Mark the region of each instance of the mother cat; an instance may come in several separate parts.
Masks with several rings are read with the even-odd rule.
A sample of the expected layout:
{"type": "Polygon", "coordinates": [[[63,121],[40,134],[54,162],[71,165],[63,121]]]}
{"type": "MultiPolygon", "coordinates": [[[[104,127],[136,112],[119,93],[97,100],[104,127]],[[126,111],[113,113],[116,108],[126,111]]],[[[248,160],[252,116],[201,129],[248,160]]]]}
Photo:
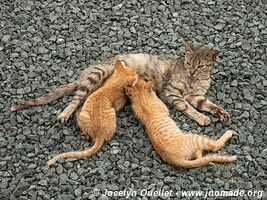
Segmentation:
{"type": "Polygon", "coordinates": [[[99,88],[104,82],[114,71],[114,63],[116,59],[124,60],[128,65],[133,67],[137,72],[140,78],[147,80],[152,80],[155,84],[155,90],[163,101],[173,106],[188,116],[202,126],[208,125],[211,122],[209,118],[195,109],[197,109],[209,112],[216,116],[222,121],[228,121],[230,118],[228,113],[221,107],[216,105],[204,97],[204,96],[210,85],[212,67],[216,58],[220,52],[209,48],[205,46],[197,46],[189,42],[185,42],[185,59],[173,59],[162,56],[146,54],[131,54],[121,55],[107,60],[99,64],[91,66],[83,71],[79,79],[71,83],[65,85],[59,88],[54,91],[36,99],[25,101],[24,103],[12,106],[10,110],[14,111],[24,109],[31,106],[46,104],[72,91],[77,90],[73,100],[58,117],[59,121],[63,123],[67,121],[71,115],[85,98],[87,96],[99,88]]]}

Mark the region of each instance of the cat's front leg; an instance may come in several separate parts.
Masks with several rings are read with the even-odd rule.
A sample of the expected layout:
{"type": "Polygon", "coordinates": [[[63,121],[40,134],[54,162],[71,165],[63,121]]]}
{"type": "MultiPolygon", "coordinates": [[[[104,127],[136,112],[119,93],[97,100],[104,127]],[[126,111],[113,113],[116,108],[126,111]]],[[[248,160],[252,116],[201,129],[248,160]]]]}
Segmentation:
{"type": "Polygon", "coordinates": [[[113,108],[114,108],[116,112],[119,112],[125,105],[127,101],[127,97],[123,96],[124,97],[119,98],[115,101],[113,103],[113,108]]]}
{"type": "Polygon", "coordinates": [[[220,119],[220,121],[225,121],[223,122],[230,121],[230,116],[228,112],[224,110],[221,106],[219,106],[213,103],[209,100],[207,99],[203,96],[198,96],[200,95],[194,96],[195,95],[190,95],[185,97],[186,101],[190,104],[195,108],[200,110],[208,112],[214,115],[220,119]]]}
{"type": "Polygon", "coordinates": [[[172,105],[177,109],[182,112],[186,115],[190,117],[192,119],[196,121],[199,125],[204,126],[209,125],[211,121],[208,117],[203,114],[199,112],[188,103],[187,103],[185,99],[184,99],[180,96],[179,96],[172,94],[167,95],[169,96],[165,96],[165,102],[166,102],[172,105]]]}

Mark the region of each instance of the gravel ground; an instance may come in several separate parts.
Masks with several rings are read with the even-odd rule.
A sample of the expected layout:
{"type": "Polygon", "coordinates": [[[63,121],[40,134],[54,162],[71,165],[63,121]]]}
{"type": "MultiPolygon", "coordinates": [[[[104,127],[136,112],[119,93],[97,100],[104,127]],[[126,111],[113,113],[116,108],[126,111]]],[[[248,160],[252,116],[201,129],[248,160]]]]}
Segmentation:
{"type": "MultiPolygon", "coordinates": [[[[237,190],[266,191],[267,183],[267,149],[266,145],[267,103],[266,97],[267,75],[266,59],[267,37],[267,8],[266,1],[255,0],[237,1],[187,0],[177,1],[169,0],[161,3],[144,0],[141,3],[137,1],[96,1],[74,0],[70,2],[46,0],[41,3],[27,0],[2,1],[1,5],[0,32],[0,55],[1,89],[0,106],[1,110],[0,123],[0,199],[119,199],[114,193],[112,197],[104,196],[105,190],[114,191],[138,191],[137,196],[132,196],[128,199],[160,199],[158,197],[141,194],[141,190],[154,191],[162,190],[175,192],[186,190],[237,190]],[[211,164],[203,168],[186,170],[163,163],[151,146],[142,127],[135,118],[128,104],[118,115],[118,130],[113,140],[107,143],[96,155],[86,159],[62,161],[51,167],[45,166],[47,160],[53,155],[66,150],[77,150],[91,145],[82,141],[72,119],[65,125],[56,124],[56,115],[65,108],[71,97],[65,97],[48,105],[40,106],[11,114],[10,106],[23,100],[39,96],[61,85],[76,79],[84,68],[105,58],[122,53],[144,52],[162,54],[174,57],[183,55],[182,41],[178,33],[182,31],[188,40],[201,44],[205,44],[223,51],[213,71],[213,81],[207,96],[216,103],[224,106],[231,113],[232,121],[231,125],[226,125],[213,118],[210,126],[202,128],[176,110],[171,110],[172,116],[180,127],[184,130],[202,133],[218,139],[226,129],[233,129],[240,134],[232,138],[220,153],[239,155],[237,163],[227,165],[211,164]],[[99,195],[95,197],[92,189],[99,189],[99,195]]],[[[170,197],[161,195],[162,199],[175,199],[175,194],[170,197]]],[[[255,199],[257,195],[253,197],[239,197],[236,199],[255,199]]]]}

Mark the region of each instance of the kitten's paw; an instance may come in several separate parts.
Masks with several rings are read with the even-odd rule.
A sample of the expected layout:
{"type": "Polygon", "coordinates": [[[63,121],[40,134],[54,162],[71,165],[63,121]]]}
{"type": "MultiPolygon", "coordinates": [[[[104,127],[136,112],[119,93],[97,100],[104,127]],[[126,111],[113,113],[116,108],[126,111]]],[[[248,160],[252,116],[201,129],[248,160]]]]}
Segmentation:
{"type": "Polygon", "coordinates": [[[221,107],[217,107],[214,114],[216,115],[214,116],[217,116],[220,120],[221,121],[226,122],[230,122],[230,116],[228,112],[226,111],[221,107]]]}
{"type": "Polygon", "coordinates": [[[225,137],[226,141],[227,141],[233,136],[234,132],[231,130],[229,130],[225,132],[223,136],[225,137]]]}
{"type": "Polygon", "coordinates": [[[81,133],[81,136],[82,140],[88,141],[90,139],[90,135],[89,134],[81,133]]]}
{"type": "Polygon", "coordinates": [[[233,162],[237,160],[238,157],[236,156],[230,156],[229,158],[229,162],[233,162]]]}
{"type": "Polygon", "coordinates": [[[206,126],[210,124],[211,122],[210,118],[204,115],[202,115],[202,116],[198,118],[197,123],[201,126],[206,126]]]}
{"type": "Polygon", "coordinates": [[[57,120],[58,122],[62,123],[66,123],[68,121],[69,117],[68,115],[67,115],[63,112],[59,114],[57,120]]]}

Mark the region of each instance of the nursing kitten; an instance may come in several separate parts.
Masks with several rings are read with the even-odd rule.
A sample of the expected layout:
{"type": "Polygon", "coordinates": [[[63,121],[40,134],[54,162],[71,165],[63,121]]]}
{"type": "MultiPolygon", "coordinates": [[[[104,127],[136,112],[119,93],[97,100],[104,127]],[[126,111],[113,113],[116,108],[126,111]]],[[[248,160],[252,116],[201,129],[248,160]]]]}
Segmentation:
{"type": "Polygon", "coordinates": [[[232,131],[226,131],[222,137],[217,140],[210,139],[210,138],[190,133],[186,134],[179,129],[174,121],[169,116],[169,111],[165,104],[157,97],[155,92],[152,89],[152,82],[145,82],[140,79],[134,87],[126,86],[126,93],[129,97],[131,101],[133,110],[135,114],[145,126],[151,142],[155,150],[161,157],[167,163],[186,168],[191,168],[200,167],[206,165],[210,162],[232,162],[236,160],[237,156],[231,156],[209,155],[202,157],[202,151],[216,151],[225,145],[226,142],[232,137],[233,133],[232,131]]]}
{"type": "Polygon", "coordinates": [[[82,132],[82,136],[86,139],[93,138],[95,143],[90,149],[82,151],[78,151],[68,152],[62,153],[54,157],[48,161],[48,165],[55,163],[58,159],[71,157],[80,158],[90,156],[96,153],[102,146],[105,141],[111,140],[115,133],[116,127],[116,112],[123,108],[127,100],[125,93],[124,87],[127,85],[135,86],[134,85],[137,81],[138,77],[136,72],[132,69],[128,67],[124,67],[122,63],[117,59],[115,66],[115,71],[109,80],[107,80],[103,87],[102,87],[88,97],[83,106],[81,110],[77,115],[77,119],[78,125],[82,132]]]}
{"type": "Polygon", "coordinates": [[[12,106],[10,110],[14,111],[37,105],[46,104],[70,92],[77,90],[73,100],[69,104],[62,113],[59,114],[58,118],[61,123],[66,122],[74,111],[78,108],[80,104],[85,98],[87,96],[103,85],[104,81],[114,72],[114,60],[119,59],[123,60],[137,71],[139,77],[145,80],[153,80],[155,84],[155,90],[162,100],[185,114],[202,126],[208,125],[210,121],[209,117],[205,116],[196,109],[209,112],[216,116],[222,121],[230,121],[230,116],[222,107],[218,106],[210,101],[204,96],[210,85],[212,68],[215,60],[219,53],[219,51],[211,49],[205,46],[194,45],[189,42],[185,42],[185,59],[173,59],[158,55],[142,54],[131,54],[121,55],[107,60],[99,64],[91,66],[83,71],[79,79],[60,88],[42,97],[24,102],[24,103],[12,106]]]}

